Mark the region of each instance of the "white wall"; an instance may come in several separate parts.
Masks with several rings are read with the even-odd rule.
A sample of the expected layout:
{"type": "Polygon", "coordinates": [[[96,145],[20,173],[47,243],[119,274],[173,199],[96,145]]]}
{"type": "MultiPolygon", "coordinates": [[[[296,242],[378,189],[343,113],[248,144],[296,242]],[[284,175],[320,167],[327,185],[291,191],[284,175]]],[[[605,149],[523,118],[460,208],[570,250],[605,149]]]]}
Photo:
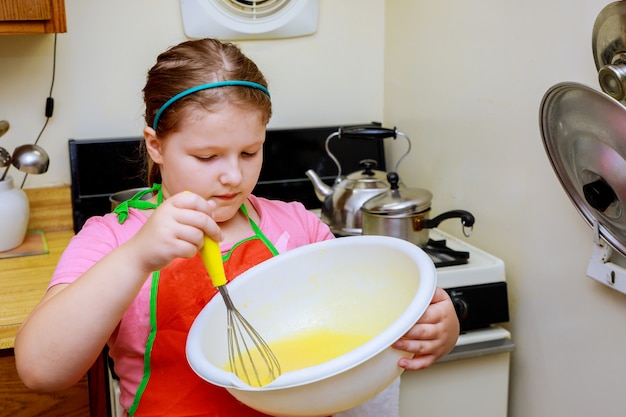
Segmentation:
{"type": "MultiPolygon", "coordinates": [[[[51,155],[50,171],[44,175],[28,177],[25,188],[70,183],[67,144],[68,139],[140,136],[144,125],[141,95],[146,73],[162,50],[185,39],[178,1],[172,0],[101,1],[89,0],[66,0],[68,33],[58,35],[56,74],[53,92],[55,111],[39,143],[51,155]]],[[[239,41],[242,48],[259,66],[268,78],[273,99],[275,115],[270,123],[270,127],[284,127],[367,122],[382,118],[383,89],[384,0],[370,1],[365,8],[359,0],[336,2],[321,0],[319,31],[314,36],[276,41],[239,41]]],[[[1,140],[0,144],[11,152],[17,145],[34,142],[45,120],[44,109],[51,83],[54,35],[11,35],[0,37],[0,119],[10,120],[11,129],[1,140]]],[[[9,172],[21,183],[23,174],[13,169],[9,172]]]]}
{"type": "MultiPolygon", "coordinates": [[[[409,185],[433,191],[433,215],[457,207],[473,212],[478,220],[470,242],[503,258],[506,264],[512,320],[510,326],[517,348],[513,354],[510,417],[570,416],[623,416],[625,412],[626,361],[622,352],[626,342],[626,297],[587,278],[585,272],[592,245],[592,233],[569,200],[557,178],[544,151],[538,123],[540,99],[549,87],[561,81],[577,81],[599,89],[591,46],[592,27],[598,13],[610,1],[590,0],[550,1],[455,0],[440,2],[394,0],[386,2],[385,124],[396,125],[411,136],[415,147],[399,171],[409,185]]],[[[458,222],[445,222],[441,228],[461,237],[458,222]]],[[[395,156],[402,150],[399,145],[392,148],[395,156]]]]}

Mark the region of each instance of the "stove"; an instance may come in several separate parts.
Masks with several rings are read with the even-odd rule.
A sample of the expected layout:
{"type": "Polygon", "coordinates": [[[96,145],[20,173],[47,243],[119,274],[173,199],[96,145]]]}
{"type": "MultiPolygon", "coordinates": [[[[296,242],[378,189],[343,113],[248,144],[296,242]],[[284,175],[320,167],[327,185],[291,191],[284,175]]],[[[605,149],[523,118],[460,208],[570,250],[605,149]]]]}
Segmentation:
{"type": "Polygon", "coordinates": [[[429,235],[431,241],[445,243],[446,250],[467,254],[466,262],[454,265],[437,265],[438,284],[451,296],[460,324],[460,334],[453,350],[427,369],[416,372],[404,372],[401,377],[399,405],[399,417],[412,417],[418,414],[439,417],[462,415],[489,417],[506,417],[508,413],[508,398],[510,359],[514,346],[510,332],[499,325],[509,321],[509,315],[505,266],[502,260],[468,243],[466,239],[459,239],[438,229],[431,229],[429,235]],[[442,397],[449,399],[441,402],[442,397]]]}
{"type": "MultiPolygon", "coordinates": [[[[422,248],[430,257],[437,269],[438,281],[438,286],[444,289],[451,296],[460,324],[461,335],[473,330],[489,328],[493,325],[509,321],[508,295],[504,261],[472,245],[466,241],[455,237],[436,228],[430,229],[428,244],[422,248]]],[[[313,209],[312,212],[320,217],[320,209],[313,209]]],[[[336,238],[343,238],[340,234],[336,238]]]]}
{"type": "Polygon", "coordinates": [[[462,240],[437,229],[430,229],[430,240],[445,241],[445,253],[450,250],[467,254],[466,263],[454,265],[437,266],[438,283],[450,296],[454,304],[460,323],[462,333],[476,329],[486,328],[492,325],[509,321],[508,296],[504,261],[462,240]]]}

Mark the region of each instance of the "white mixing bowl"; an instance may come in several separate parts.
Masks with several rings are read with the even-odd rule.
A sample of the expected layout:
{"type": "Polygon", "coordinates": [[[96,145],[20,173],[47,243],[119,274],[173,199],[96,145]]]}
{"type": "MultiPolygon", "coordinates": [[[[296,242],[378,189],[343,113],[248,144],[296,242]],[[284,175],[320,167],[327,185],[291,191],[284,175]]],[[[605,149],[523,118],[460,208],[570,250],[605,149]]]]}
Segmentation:
{"type": "Polygon", "coordinates": [[[328,416],[354,407],[372,398],[392,383],[403,372],[396,362],[408,353],[393,349],[389,346],[410,329],[428,307],[436,287],[436,271],[431,259],[422,249],[404,240],[381,236],[353,236],[316,243],[286,252],[252,268],[228,284],[229,292],[237,308],[269,344],[304,328],[323,328],[341,333],[370,334],[374,337],[352,351],[319,365],[284,373],[273,382],[261,388],[250,387],[221,367],[228,362],[225,306],[218,294],[205,306],[193,323],[187,339],[186,354],[191,367],[203,379],[213,384],[224,387],[241,402],[264,413],[275,416],[328,416]]]}

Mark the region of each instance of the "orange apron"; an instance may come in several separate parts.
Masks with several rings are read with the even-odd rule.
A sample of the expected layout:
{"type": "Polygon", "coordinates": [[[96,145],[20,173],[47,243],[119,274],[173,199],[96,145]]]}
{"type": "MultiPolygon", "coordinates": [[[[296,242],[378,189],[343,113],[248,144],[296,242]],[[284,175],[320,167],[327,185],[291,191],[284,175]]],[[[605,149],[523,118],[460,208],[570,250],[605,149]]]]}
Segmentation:
{"type": "MultiPolygon", "coordinates": [[[[134,402],[128,412],[130,416],[169,416],[253,417],[268,416],[242,404],[223,388],[215,386],[201,379],[188,365],[185,352],[187,334],[195,318],[217,291],[213,286],[200,258],[198,254],[190,259],[177,259],[161,271],[157,271],[152,274],[150,305],[150,316],[151,328],[144,359],[144,376],[136,394],[134,402]]],[[[250,219],[255,235],[236,244],[224,258],[226,278],[230,281],[248,269],[279,253],[262,233],[256,224],[250,219]]],[[[132,199],[127,206],[134,207],[132,199]]],[[[247,215],[246,209],[242,205],[242,211],[247,215]]]]}

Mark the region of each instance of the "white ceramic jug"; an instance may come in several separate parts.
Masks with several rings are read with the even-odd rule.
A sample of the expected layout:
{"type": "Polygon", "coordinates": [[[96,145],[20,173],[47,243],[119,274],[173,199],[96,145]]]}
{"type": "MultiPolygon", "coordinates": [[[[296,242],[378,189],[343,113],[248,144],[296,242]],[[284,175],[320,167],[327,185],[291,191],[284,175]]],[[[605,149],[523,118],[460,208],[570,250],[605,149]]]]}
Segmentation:
{"type": "Polygon", "coordinates": [[[0,237],[0,252],[8,251],[17,247],[23,243],[27,230],[29,218],[29,202],[25,193],[20,189],[15,189],[12,176],[8,176],[2,181],[0,181],[0,222],[2,222],[0,237]]]}

